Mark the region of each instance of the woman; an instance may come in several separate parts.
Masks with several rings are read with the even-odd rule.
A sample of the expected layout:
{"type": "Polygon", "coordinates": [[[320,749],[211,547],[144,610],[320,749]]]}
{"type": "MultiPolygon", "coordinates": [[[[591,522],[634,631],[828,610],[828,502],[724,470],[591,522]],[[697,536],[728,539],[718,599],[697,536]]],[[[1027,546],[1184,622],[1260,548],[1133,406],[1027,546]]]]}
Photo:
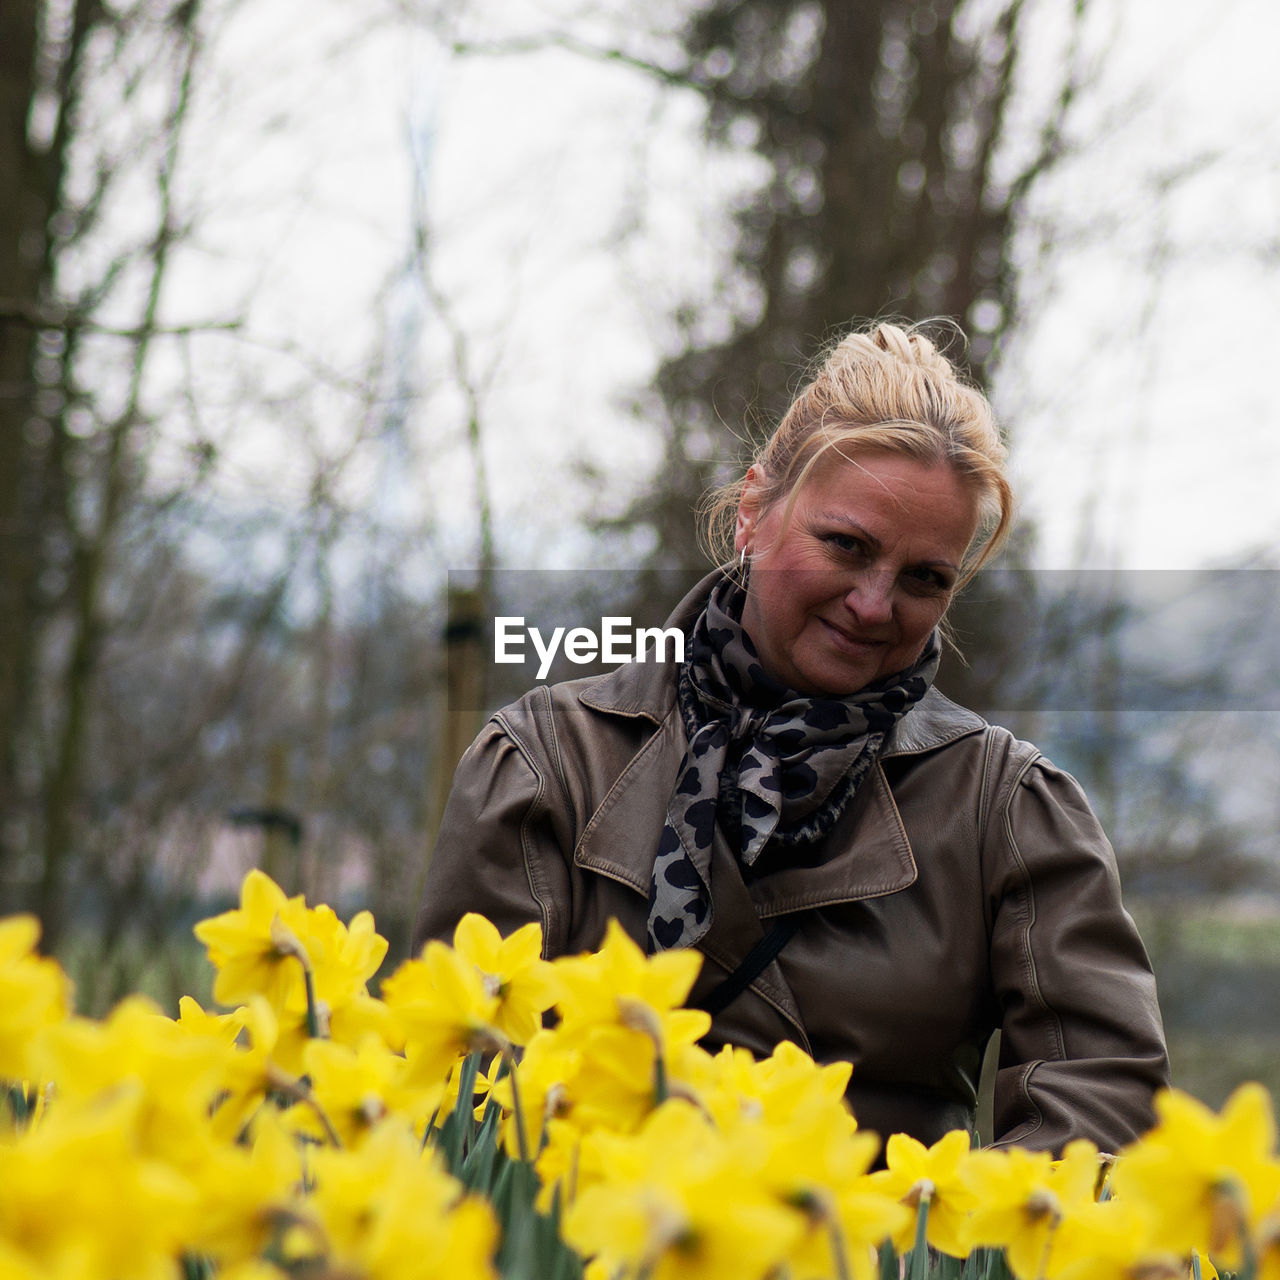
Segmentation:
{"type": "Polygon", "coordinates": [[[740,1044],[763,1056],[788,1037],[821,1061],[852,1060],[851,1105],[862,1127],[932,1141],[953,1128],[973,1126],[978,1069],[991,1032],[1002,1030],[993,1122],[997,1141],[1054,1149],[1079,1136],[1114,1151],[1152,1123],[1151,1095],[1168,1080],[1166,1052],[1148,959],[1121,901],[1113,853],[1077,784],[1032,748],[933,690],[940,651],[939,629],[956,591],[997,548],[1012,518],[1003,447],[989,406],[922,334],[884,324],[836,344],[741,481],[711,507],[711,521],[731,516],[734,562],[703,579],[669,621],[688,635],[684,663],[628,665],[604,676],[538,689],[494,716],[460,763],[429,875],[415,940],[448,935],[463,911],[483,911],[503,932],[540,920],[548,956],[595,948],[612,916],[649,949],[696,946],[706,958],[691,1000],[716,1013],[707,1044],[740,1044]]]}

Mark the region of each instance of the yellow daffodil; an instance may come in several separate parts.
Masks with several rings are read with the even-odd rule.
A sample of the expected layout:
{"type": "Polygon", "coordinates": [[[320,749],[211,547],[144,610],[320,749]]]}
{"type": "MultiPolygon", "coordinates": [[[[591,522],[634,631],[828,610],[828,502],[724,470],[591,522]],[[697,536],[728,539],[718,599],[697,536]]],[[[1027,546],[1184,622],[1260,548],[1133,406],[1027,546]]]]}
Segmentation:
{"type": "Polygon", "coordinates": [[[503,1144],[510,1156],[517,1157],[522,1149],[536,1156],[542,1147],[550,1120],[564,1121],[572,1116],[576,1103],[574,1087],[579,1078],[582,1058],[581,1049],[565,1038],[545,1030],[539,1032],[528,1042],[516,1068],[514,1085],[511,1072],[500,1074],[501,1060],[496,1058],[490,1071],[488,1091],[503,1110],[503,1144]],[[516,1124],[514,1087],[518,1086],[524,1128],[523,1145],[516,1124]]]}
{"type": "Polygon", "coordinates": [[[539,1210],[548,1214],[557,1199],[563,1209],[575,1203],[581,1183],[588,1185],[600,1180],[604,1170],[592,1170],[591,1164],[594,1148],[587,1152],[587,1173],[583,1179],[583,1131],[570,1121],[551,1117],[546,1120],[542,1148],[535,1160],[535,1167],[541,1186],[536,1202],[539,1210]]]}
{"type": "Polygon", "coordinates": [[[585,1255],[603,1260],[609,1274],[646,1275],[655,1280],[700,1280],[726,1276],[749,1280],[770,1274],[805,1231],[803,1214],[779,1203],[769,1189],[743,1169],[700,1110],[675,1098],[659,1107],[636,1134],[625,1136],[598,1132],[585,1141],[600,1148],[600,1162],[608,1177],[582,1191],[564,1219],[564,1238],[585,1255]]]}
{"type": "Polygon", "coordinates": [[[234,1045],[246,1024],[247,1011],[243,1006],[227,1014],[208,1013],[192,996],[184,995],[179,998],[179,1014],[176,1024],[186,1035],[199,1039],[210,1039],[223,1042],[229,1047],[234,1045]]]}
{"type": "Polygon", "coordinates": [[[739,1123],[729,1141],[739,1168],[758,1169],[758,1175],[779,1201],[802,1212],[807,1229],[788,1256],[787,1267],[796,1280],[852,1273],[859,1280],[874,1273],[874,1250],[889,1236],[909,1230],[915,1215],[894,1196],[883,1192],[866,1173],[881,1146],[878,1137],[839,1122],[826,1108],[812,1107],[782,1123],[773,1121],[763,1114],[754,1122],[739,1123]]]}
{"type": "Polygon", "coordinates": [[[317,993],[331,1013],[367,992],[367,983],[377,971],[388,950],[388,941],[377,933],[373,916],[368,910],[357,912],[346,926],[328,906],[320,904],[308,913],[305,933],[302,937],[311,957],[317,993]]]}
{"type": "Polygon", "coordinates": [[[396,1125],[382,1125],[354,1152],[320,1149],[313,1160],[315,1187],[307,1202],[328,1244],[328,1273],[362,1276],[370,1280],[401,1280],[405,1275],[448,1278],[459,1276],[482,1280],[493,1275],[492,1259],[498,1231],[490,1208],[475,1198],[463,1196],[461,1187],[428,1152],[425,1156],[408,1130],[396,1125]]]}
{"type": "MultiPolygon", "coordinates": [[[[382,1001],[358,991],[347,1001],[335,1007],[327,1000],[317,998],[317,1005],[321,1015],[321,1038],[354,1048],[370,1035],[377,1036],[390,1050],[403,1050],[403,1038],[400,1027],[394,1015],[382,1001]]],[[[277,1038],[273,1056],[281,1068],[296,1075],[302,1073],[305,1049],[313,1037],[305,1003],[301,1006],[292,1006],[279,1014],[277,1038]]]]}
{"type": "Polygon", "coordinates": [[[278,1216],[289,1213],[303,1180],[303,1153],[295,1134],[286,1128],[280,1115],[273,1107],[259,1111],[251,1127],[252,1142],[225,1142],[211,1148],[191,1177],[201,1196],[191,1244],[195,1250],[218,1261],[221,1280],[229,1264],[250,1262],[269,1245],[278,1216]]]}
{"type": "MultiPolygon", "coordinates": [[[[558,1111],[583,1134],[598,1129],[624,1133],[633,1132],[661,1100],[657,1089],[659,1046],[650,1032],[613,1023],[555,1029],[556,1043],[575,1055],[575,1071],[564,1083],[563,1095],[558,1099],[558,1111]]],[[[699,1096],[696,1081],[705,1075],[707,1055],[695,1045],[668,1042],[662,1054],[662,1077],[669,1095],[695,1099],[699,1096]]]]}
{"type": "MultiPolygon", "coordinates": [[[[324,1116],[344,1146],[355,1146],[389,1114],[404,1115],[416,1102],[424,1120],[436,1106],[443,1088],[429,1098],[403,1085],[405,1060],[389,1050],[377,1036],[370,1036],[357,1048],[314,1039],[306,1045],[303,1056],[312,1101],[296,1103],[289,1113],[291,1124],[321,1142],[328,1137],[328,1129],[319,1117],[324,1116]]],[[[406,1116],[410,1128],[416,1116],[406,1116]]]]}
{"type": "Polygon", "coordinates": [[[395,1016],[382,1000],[359,990],[350,999],[329,1009],[329,1039],[355,1048],[370,1035],[376,1035],[391,1051],[402,1052],[404,1045],[403,1036],[395,1016]]]}
{"type": "Polygon", "coordinates": [[[899,1200],[913,1211],[910,1221],[901,1227],[893,1238],[900,1253],[912,1248],[915,1232],[915,1218],[922,1200],[929,1202],[925,1237],[933,1248],[955,1257],[966,1257],[970,1249],[968,1237],[968,1214],[977,1201],[965,1178],[965,1167],[971,1156],[971,1141],[966,1131],[949,1132],[927,1149],[920,1141],[903,1134],[895,1134],[888,1139],[885,1152],[887,1168],[870,1176],[877,1189],[899,1200]]]}
{"type": "Polygon", "coordinates": [[[407,1084],[428,1086],[445,1081],[456,1061],[476,1050],[501,1048],[507,1043],[495,1025],[499,1004],[499,994],[485,983],[475,965],[441,942],[429,941],[418,959],[407,960],[381,984],[382,999],[396,1020],[403,1035],[409,1068],[407,1084]]]}
{"type": "Polygon", "coordinates": [[[305,1002],[302,967],[311,961],[282,937],[281,925],[295,936],[305,917],[305,904],[302,895],[288,898],[269,876],[255,868],[242,881],[240,907],[195,924],[194,935],[204,944],[217,972],[213,990],[214,1000],[226,1005],[239,1004],[256,994],[264,996],[277,1011],[283,1011],[300,991],[305,1002]]]}
{"type": "MultiPolygon", "coordinates": [[[[331,1023],[352,1005],[369,999],[366,986],[386,955],[387,941],[376,933],[372,914],[360,911],[346,926],[326,904],[309,909],[300,895],[290,898],[265,874],[254,869],[244,878],[240,907],[196,924],[194,931],[217,970],[213,995],[220,1004],[237,1004],[259,994],[269,1001],[281,1023],[277,1055],[286,1066],[296,1070],[300,1063],[302,1043],[310,1032],[309,1019],[315,1019],[318,1035],[327,1036],[331,1023]]],[[[367,1014],[350,1034],[357,1038],[366,1028],[367,1014]]]]}
{"type": "Polygon", "coordinates": [[[647,957],[616,920],[610,920],[602,947],[594,954],[560,958],[553,962],[561,990],[557,1005],[566,1031],[585,1025],[615,1024],[643,1031],[660,1044],[691,1043],[702,1037],[710,1025],[710,1016],[701,1011],[681,1009],[701,966],[701,955],[694,949],[672,950],[647,957]]]}
{"type": "Polygon", "coordinates": [[[102,1023],[73,1017],[47,1031],[42,1058],[48,1077],[56,1082],[59,1108],[88,1104],[136,1083],[139,1091],[138,1137],[144,1154],[183,1164],[195,1158],[199,1147],[211,1137],[208,1116],[235,1050],[222,1039],[191,1035],[166,1016],[149,999],[133,995],[120,1003],[102,1023]]]}
{"type": "Polygon", "coordinates": [[[1236,1089],[1218,1114],[1185,1093],[1171,1089],[1156,1096],[1157,1126],[1121,1154],[1111,1180],[1117,1198],[1145,1205],[1152,1213],[1157,1242],[1170,1251],[1182,1255],[1196,1249],[1210,1255],[1221,1266],[1233,1270],[1241,1264],[1243,1237],[1255,1227],[1280,1194],[1280,1165],[1274,1157],[1276,1129],[1269,1097],[1261,1085],[1245,1084],[1236,1089]]]}
{"type": "MultiPolygon", "coordinates": [[[[1177,1255],[1156,1245],[1151,1232],[1152,1222],[1142,1206],[1113,1198],[1103,1203],[1080,1203],[1062,1222],[1052,1242],[1049,1274],[1056,1280],[1190,1280],[1191,1273],[1186,1255],[1177,1255]]],[[[1217,1273],[1207,1259],[1201,1259],[1201,1280],[1217,1280],[1217,1273]]]]}
{"type": "Polygon", "coordinates": [[[103,1095],[91,1107],[53,1107],[43,1122],[14,1142],[0,1146],[0,1238],[22,1259],[31,1260],[40,1275],[127,1276],[150,1280],[173,1280],[177,1258],[192,1239],[200,1208],[195,1186],[170,1166],[146,1153],[152,1144],[146,1136],[148,1100],[136,1080],[103,1095]]]}
{"type": "Polygon", "coordinates": [[[729,1134],[738,1124],[762,1121],[781,1127],[817,1112],[824,1122],[840,1131],[852,1132],[857,1124],[845,1101],[845,1092],[853,1068],[848,1062],[820,1065],[794,1043],[783,1040],[769,1057],[758,1060],[746,1049],[725,1045],[698,1074],[693,1084],[702,1103],[715,1118],[719,1129],[729,1134]]]}
{"type": "Polygon", "coordinates": [[[1092,1205],[1100,1168],[1098,1149],[1091,1143],[1081,1139],[1068,1145],[1061,1160],[1054,1162],[1051,1153],[1014,1149],[973,1153],[966,1164],[966,1176],[978,1199],[970,1217],[970,1238],[973,1245],[1004,1247],[1012,1271],[1021,1280],[1054,1275],[1058,1269],[1057,1246],[1064,1222],[1084,1205],[1092,1205]]]}
{"type": "Polygon", "coordinates": [[[344,924],[328,906],[309,907],[256,871],[244,879],[240,907],[197,926],[217,969],[216,995],[243,1007],[215,1015],[184,995],[175,1021],[140,996],[124,1000],[101,1022],[70,1016],[66,975],[34,952],[39,928],[28,916],[0,922],[0,1077],[27,1081],[25,1097],[42,1099],[35,1120],[0,1131],[0,1280],[176,1280],[195,1258],[209,1261],[223,1280],[279,1280],[296,1275],[401,1280],[405,1275],[493,1280],[498,1229],[491,1208],[448,1175],[432,1150],[428,1119],[475,1102],[457,1097],[467,1055],[483,1050],[495,1055],[476,1092],[502,1112],[501,1140],[509,1156],[534,1158],[543,1210],[560,1205],[563,1237],[582,1254],[587,1280],[874,1280],[881,1241],[909,1250],[923,1204],[929,1245],[956,1257],[979,1245],[1003,1248],[1016,1280],[1186,1280],[1194,1250],[1204,1280],[1217,1280],[1209,1255],[1233,1270],[1251,1256],[1254,1280],[1280,1280],[1280,1172],[1270,1100],[1259,1086],[1242,1086],[1218,1115],[1181,1093],[1160,1095],[1156,1129],[1121,1154],[1106,1202],[1094,1202],[1101,1157],[1088,1142],[1071,1143],[1061,1159],[1023,1150],[970,1153],[967,1133],[950,1133],[930,1147],[898,1133],[887,1142],[887,1170],[868,1174],[879,1139],[859,1130],[845,1100],[849,1063],[818,1064],[790,1041],[759,1062],[743,1049],[701,1050],[708,1015],[680,1008],[699,969],[696,951],[647,955],[612,921],[599,953],[543,963],[540,930],[530,925],[505,939],[481,916],[464,916],[449,947],[435,941],[385,981],[380,1000],[366,989],[387,948],[366,911],[344,924]],[[553,994],[560,1018],[553,1030],[540,1025],[553,994]]]}
{"type": "Polygon", "coordinates": [[[566,1088],[571,1101],[573,1122],[584,1132],[600,1128],[618,1132],[631,1132],[647,1117],[659,1100],[655,1092],[656,1068],[659,1050],[652,1037],[643,1032],[616,1025],[603,1025],[563,1033],[563,1040],[578,1050],[578,1071],[566,1088]]]}
{"type": "Polygon", "coordinates": [[[455,928],[453,945],[456,952],[474,965],[480,973],[483,984],[498,996],[498,1004],[494,1019],[495,1026],[513,1044],[526,1045],[542,1027],[542,1013],[552,1005],[557,991],[552,966],[541,958],[542,930],[538,923],[527,924],[504,939],[492,923],[476,913],[467,913],[455,928]]]}
{"type": "Polygon", "coordinates": [[[242,1021],[243,1026],[220,1082],[219,1098],[211,1120],[216,1132],[226,1141],[234,1141],[283,1073],[274,1056],[278,1038],[278,1018],[264,996],[256,995],[232,1015],[242,1021]]]}
{"type": "Polygon", "coordinates": [[[55,961],[38,955],[35,950],[40,934],[39,922],[32,916],[22,915],[0,920],[0,1081],[21,1081],[33,1074],[30,1059],[32,1040],[41,1030],[66,1018],[70,1010],[71,987],[66,975],[55,961]]]}

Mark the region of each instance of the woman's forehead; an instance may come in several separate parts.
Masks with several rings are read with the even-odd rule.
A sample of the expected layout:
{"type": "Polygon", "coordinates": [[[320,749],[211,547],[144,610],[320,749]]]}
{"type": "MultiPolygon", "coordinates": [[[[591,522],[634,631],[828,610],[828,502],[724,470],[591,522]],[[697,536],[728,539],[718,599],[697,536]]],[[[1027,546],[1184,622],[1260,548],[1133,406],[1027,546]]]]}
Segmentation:
{"type": "Polygon", "coordinates": [[[901,455],[879,454],[873,457],[821,459],[806,478],[778,509],[778,516],[788,524],[801,512],[806,520],[818,520],[854,530],[875,543],[899,542],[909,534],[911,541],[940,560],[950,562],[970,544],[978,523],[978,499],[971,486],[947,463],[927,463],[901,455]]]}

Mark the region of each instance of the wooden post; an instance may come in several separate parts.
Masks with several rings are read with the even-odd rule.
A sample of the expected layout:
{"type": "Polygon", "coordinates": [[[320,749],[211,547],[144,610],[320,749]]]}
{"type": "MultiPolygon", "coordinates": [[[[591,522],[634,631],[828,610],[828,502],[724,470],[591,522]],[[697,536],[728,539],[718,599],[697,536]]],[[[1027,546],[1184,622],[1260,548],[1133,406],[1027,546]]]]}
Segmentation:
{"type": "Polygon", "coordinates": [[[428,784],[430,801],[427,828],[427,862],[433,850],[457,763],[484,723],[487,683],[485,640],[488,633],[489,590],[483,574],[480,586],[471,588],[449,585],[447,600],[447,618],[444,634],[444,687],[436,718],[435,750],[431,754],[428,784]]]}
{"type": "MultiPolygon", "coordinates": [[[[282,822],[263,821],[262,870],[288,894],[297,892],[297,847],[290,839],[288,830],[282,822]]],[[[289,765],[287,748],[284,742],[276,741],[269,746],[267,756],[267,782],[263,810],[266,815],[287,813],[289,781],[289,765]]]]}

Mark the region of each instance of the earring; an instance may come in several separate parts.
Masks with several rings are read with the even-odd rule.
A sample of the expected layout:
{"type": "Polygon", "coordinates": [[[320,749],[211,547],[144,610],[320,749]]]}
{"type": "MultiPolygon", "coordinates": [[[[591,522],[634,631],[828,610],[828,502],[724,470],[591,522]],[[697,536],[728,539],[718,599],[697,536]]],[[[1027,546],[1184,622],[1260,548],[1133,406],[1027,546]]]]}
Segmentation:
{"type": "Polygon", "coordinates": [[[746,558],[746,549],[744,545],[740,550],[739,562],[738,566],[740,571],[744,570],[746,558]]]}

